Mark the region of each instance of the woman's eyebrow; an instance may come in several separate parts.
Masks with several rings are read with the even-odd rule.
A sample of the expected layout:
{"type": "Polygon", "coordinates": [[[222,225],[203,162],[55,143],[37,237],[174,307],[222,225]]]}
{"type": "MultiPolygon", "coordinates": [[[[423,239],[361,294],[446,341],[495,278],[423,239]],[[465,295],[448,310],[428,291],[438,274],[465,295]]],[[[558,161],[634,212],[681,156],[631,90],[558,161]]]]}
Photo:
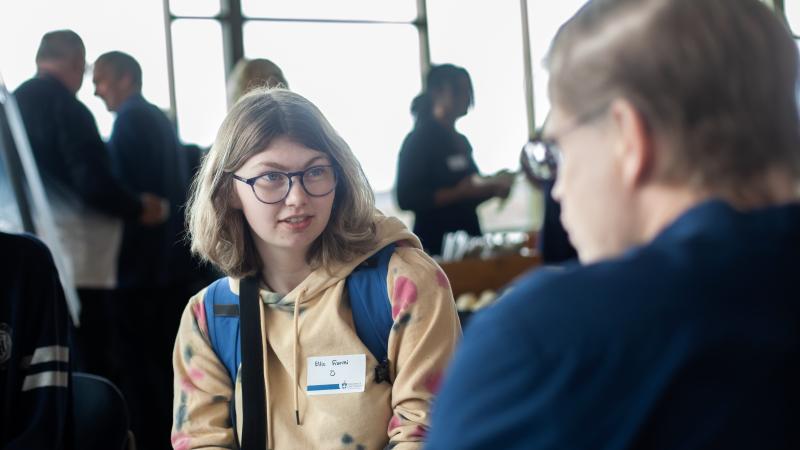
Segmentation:
{"type": "Polygon", "coordinates": [[[304,167],[307,168],[309,167],[319,160],[327,159],[329,158],[325,155],[320,155],[311,159],[305,163],[304,167]]]}
{"type": "MultiPolygon", "coordinates": [[[[282,171],[289,171],[289,168],[279,163],[270,161],[262,161],[256,164],[255,168],[261,168],[274,169],[282,171]]],[[[323,155],[319,155],[308,160],[302,167],[306,168],[310,166],[319,160],[327,159],[327,156],[323,155]]]]}

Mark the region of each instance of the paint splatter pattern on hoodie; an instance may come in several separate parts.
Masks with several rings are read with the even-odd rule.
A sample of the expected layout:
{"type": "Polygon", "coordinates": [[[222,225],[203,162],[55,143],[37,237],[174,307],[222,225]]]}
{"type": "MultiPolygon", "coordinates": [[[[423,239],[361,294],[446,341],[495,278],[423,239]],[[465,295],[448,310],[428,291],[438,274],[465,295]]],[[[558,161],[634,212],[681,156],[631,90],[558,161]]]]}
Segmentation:
{"type": "MultiPolygon", "coordinates": [[[[262,299],[267,307],[262,313],[267,351],[265,367],[272,448],[338,448],[351,450],[381,448],[410,449],[421,448],[429,422],[431,404],[443,371],[461,334],[449,283],[438,265],[418,247],[416,239],[402,227],[395,240],[406,239],[415,245],[398,246],[390,262],[387,283],[394,323],[388,344],[389,372],[392,383],[375,383],[371,375],[377,363],[355,333],[349,304],[345,297],[344,279],[334,280],[318,271],[314,273],[296,289],[285,296],[262,291],[262,299]],[[363,393],[307,397],[304,391],[307,373],[304,363],[309,356],[359,354],[367,353],[366,389],[363,393]],[[295,378],[298,383],[300,425],[295,424],[293,400],[295,378]],[[300,304],[297,335],[295,336],[292,311],[296,302],[300,304]],[[297,344],[299,366],[295,367],[293,348],[297,344]],[[309,293],[303,298],[295,298],[297,292],[309,293]]],[[[229,401],[241,390],[240,380],[233,383],[208,342],[203,304],[204,291],[191,299],[184,313],[175,348],[175,419],[172,439],[174,448],[228,448],[233,446],[234,435],[229,418],[229,401]]],[[[237,403],[237,418],[242,416],[237,403]]]]}

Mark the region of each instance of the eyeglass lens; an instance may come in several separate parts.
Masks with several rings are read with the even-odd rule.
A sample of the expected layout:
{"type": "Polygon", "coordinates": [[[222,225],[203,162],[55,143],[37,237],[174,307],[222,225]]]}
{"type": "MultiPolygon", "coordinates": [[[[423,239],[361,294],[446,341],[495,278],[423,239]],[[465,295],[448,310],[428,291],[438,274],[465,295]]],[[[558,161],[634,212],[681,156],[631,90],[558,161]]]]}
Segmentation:
{"type": "Polygon", "coordinates": [[[523,152],[526,158],[532,176],[541,181],[549,181],[554,179],[557,173],[559,160],[553,145],[542,141],[533,141],[527,143],[523,148],[523,152]]]}
{"type": "MultiPolygon", "coordinates": [[[[292,183],[288,174],[281,172],[270,172],[259,177],[253,185],[253,189],[257,198],[263,202],[268,203],[276,203],[284,199],[289,193],[292,183]]],[[[332,166],[317,166],[309,168],[302,172],[300,183],[308,195],[317,197],[327,195],[334,189],[336,182],[336,177],[332,166]]]]}

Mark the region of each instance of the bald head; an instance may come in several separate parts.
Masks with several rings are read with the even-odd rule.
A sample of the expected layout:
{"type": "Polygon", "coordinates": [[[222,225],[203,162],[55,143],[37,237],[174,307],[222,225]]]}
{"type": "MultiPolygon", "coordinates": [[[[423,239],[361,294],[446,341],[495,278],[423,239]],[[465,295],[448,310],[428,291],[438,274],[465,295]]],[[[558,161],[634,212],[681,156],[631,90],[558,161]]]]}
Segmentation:
{"type": "Polygon", "coordinates": [[[45,61],[52,61],[71,60],[84,57],[85,53],[85,48],[82,40],[78,34],[71,30],[57,30],[45,34],[42,38],[36,56],[36,62],[45,61]]]}
{"type": "Polygon", "coordinates": [[[56,78],[64,84],[71,92],[76,93],[82,85],[85,68],[85,48],[82,40],[78,34],[70,30],[57,30],[45,34],[42,38],[36,56],[37,71],[41,74],[47,74],[56,78]]]}

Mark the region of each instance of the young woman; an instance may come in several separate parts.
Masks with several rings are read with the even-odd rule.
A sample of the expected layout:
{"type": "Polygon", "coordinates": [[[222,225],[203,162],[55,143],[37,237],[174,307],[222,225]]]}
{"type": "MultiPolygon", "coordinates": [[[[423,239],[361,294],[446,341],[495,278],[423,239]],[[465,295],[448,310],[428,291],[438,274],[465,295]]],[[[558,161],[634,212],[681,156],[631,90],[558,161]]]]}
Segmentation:
{"type": "Polygon", "coordinates": [[[467,138],[456,130],[454,122],[466,115],[473,102],[473,88],[469,74],[465,69],[451,64],[442,64],[431,68],[427,76],[426,90],[417,96],[412,103],[411,110],[416,120],[414,128],[405,138],[399,155],[397,179],[397,197],[400,208],[415,212],[414,232],[420,239],[424,247],[432,254],[440,254],[444,235],[448,232],[463,230],[472,235],[480,235],[481,231],[476,209],[479,204],[494,197],[507,198],[514,176],[507,172],[501,172],[490,178],[480,178],[478,168],[472,157],[472,148],[467,138]]]}
{"type": "MultiPolygon", "coordinates": [[[[266,413],[267,448],[381,449],[391,444],[397,449],[420,448],[427,428],[430,407],[443,370],[461,333],[449,284],[442,270],[421,250],[419,240],[396,219],[382,216],[374,207],[373,194],[356,158],[317,108],[301,96],[282,89],[253,91],[241,99],[229,112],[195,182],[187,213],[193,250],[226,273],[230,290],[238,293],[240,279],[255,274],[260,281],[260,305],[266,413]],[[345,282],[349,274],[372,255],[391,244],[396,245],[388,264],[386,282],[393,323],[387,346],[389,383],[373,377],[379,363],[356,334],[345,282]],[[315,360],[345,354],[356,367],[359,354],[367,367],[356,375],[364,391],[314,395],[308,381],[320,374],[315,360]]],[[[241,435],[242,411],[240,378],[233,379],[210,344],[208,329],[210,319],[204,307],[209,289],[205,289],[191,299],[184,312],[175,348],[175,413],[172,440],[175,449],[208,448],[233,448],[241,435]],[[230,422],[231,404],[237,419],[235,425],[230,422]]],[[[373,301],[388,301],[383,294],[373,301]]]]}

